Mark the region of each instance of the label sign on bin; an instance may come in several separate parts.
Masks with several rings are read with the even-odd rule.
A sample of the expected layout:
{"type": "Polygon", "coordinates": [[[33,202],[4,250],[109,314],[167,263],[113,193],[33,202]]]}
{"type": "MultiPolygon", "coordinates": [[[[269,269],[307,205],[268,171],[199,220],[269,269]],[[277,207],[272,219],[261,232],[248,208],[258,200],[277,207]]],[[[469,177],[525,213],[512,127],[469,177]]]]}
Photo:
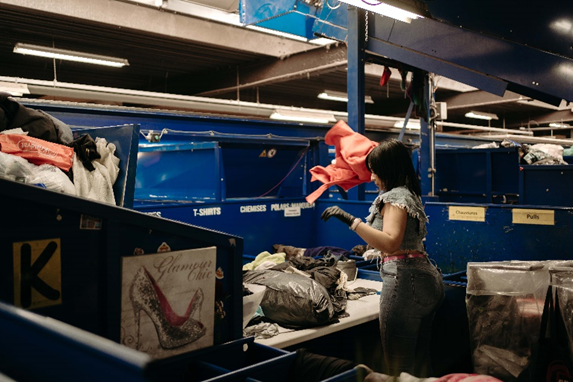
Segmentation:
{"type": "Polygon", "coordinates": [[[61,289],[61,248],[60,239],[37,240],[24,242],[17,242],[13,243],[14,296],[14,305],[28,309],[43,307],[62,304],[61,289]]]}
{"type": "Polygon", "coordinates": [[[554,210],[528,209],[512,209],[512,223],[517,224],[547,225],[555,225],[554,210]]]}
{"type": "Polygon", "coordinates": [[[448,206],[449,220],[471,221],[480,222],[485,222],[485,207],[477,207],[455,206],[448,206]]]}

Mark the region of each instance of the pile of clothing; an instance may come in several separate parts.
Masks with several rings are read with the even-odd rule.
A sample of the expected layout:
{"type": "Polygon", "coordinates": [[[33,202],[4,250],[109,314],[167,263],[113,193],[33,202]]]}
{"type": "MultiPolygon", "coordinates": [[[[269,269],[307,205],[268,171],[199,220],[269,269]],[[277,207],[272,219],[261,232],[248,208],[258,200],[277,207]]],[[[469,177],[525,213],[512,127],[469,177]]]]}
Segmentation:
{"type": "Polygon", "coordinates": [[[565,165],[569,164],[563,159],[563,155],[571,155],[573,152],[571,148],[565,149],[563,146],[554,144],[543,144],[541,143],[532,145],[519,143],[505,138],[499,145],[495,142],[488,143],[471,147],[474,149],[483,149],[505,147],[517,147],[519,154],[521,164],[530,165],[565,165]]]}
{"type": "MultiPolygon", "coordinates": [[[[347,317],[346,308],[348,299],[357,299],[364,296],[378,293],[375,289],[364,288],[360,287],[354,288],[349,287],[349,274],[341,269],[339,263],[348,262],[347,258],[339,253],[346,251],[336,247],[322,247],[301,250],[291,246],[289,256],[284,252],[278,252],[272,255],[266,251],[258,255],[253,262],[246,264],[243,268],[243,283],[263,285],[267,287],[264,297],[260,305],[264,319],[277,324],[286,328],[299,329],[324,325],[337,322],[339,318],[347,317]],[[325,254],[316,256],[293,256],[292,253],[306,253],[312,254],[325,254]]],[[[281,245],[275,245],[276,249],[286,249],[281,245]]]]}
{"type": "Polygon", "coordinates": [[[0,177],[33,185],[59,192],[112,204],[116,204],[113,186],[118,177],[120,159],[115,155],[116,147],[102,138],[93,139],[88,133],[75,138],[69,126],[56,118],[42,111],[29,108],[16,101],[7,93],[0,92],[0,177]]]}

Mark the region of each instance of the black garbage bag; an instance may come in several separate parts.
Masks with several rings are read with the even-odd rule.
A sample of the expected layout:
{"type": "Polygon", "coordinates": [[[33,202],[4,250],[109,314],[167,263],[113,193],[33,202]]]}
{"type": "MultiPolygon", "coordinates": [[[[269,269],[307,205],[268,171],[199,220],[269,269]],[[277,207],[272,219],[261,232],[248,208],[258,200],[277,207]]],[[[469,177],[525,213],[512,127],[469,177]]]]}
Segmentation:
{"type": "Polygon", "coordinates": [[[302,275],[273,270],[254,270],[244,273],[242,282],[267,286],[266,291],[260,305],[265,317],[287,328],[300,329],[329,324],[337,321],[331,298],[326,288],[310,278],[302,275]]]}

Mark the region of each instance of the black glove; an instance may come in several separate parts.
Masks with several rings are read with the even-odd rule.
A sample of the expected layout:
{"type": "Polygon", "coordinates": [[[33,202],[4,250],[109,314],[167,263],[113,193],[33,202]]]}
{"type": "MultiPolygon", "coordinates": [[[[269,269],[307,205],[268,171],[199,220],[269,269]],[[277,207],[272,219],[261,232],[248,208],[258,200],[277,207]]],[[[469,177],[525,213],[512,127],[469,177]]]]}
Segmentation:
{"type": "Polygon", "coordinates": [[[329,218],[334,217],[340,220],[349,226],[352,224],[355,219],[355,217],[348,213],[343,210],[337,206],[331,206],[324,210],[320,218],[326,222],[329,218]]]}

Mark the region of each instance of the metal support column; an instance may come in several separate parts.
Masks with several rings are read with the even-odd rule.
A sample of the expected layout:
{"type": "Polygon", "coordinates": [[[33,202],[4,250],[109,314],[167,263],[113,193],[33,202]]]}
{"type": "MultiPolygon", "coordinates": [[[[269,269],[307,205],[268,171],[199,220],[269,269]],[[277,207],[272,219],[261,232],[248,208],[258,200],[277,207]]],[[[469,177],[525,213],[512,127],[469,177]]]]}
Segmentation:
{"type": "MultiPolygon", "coordinates": [[[[347,105],[348,117],[348,125],[359,133],[364,134],[365,128],[365,46],[368,36],[365,27],[366,11],[352,6],[348,6],[348,31],[347,70],[347,87],[348,101],[347,105]]],[[[348,198],[352,200],[365,200],[365,185],[363,184],[348,190],[348,198]]]]}
{"type": "Polygon", "coordinates": [[[426,71],[424,74],[424,97],[423,101],[425,104],[424,110],[426,111],[425,115],[420,120],[420,169],[422,196],[425,200],[430,199],[434,199],[435,195],[434,187],[435,175],[435,127],[432,118],[431,108],[433,95],[433,89],[429,75],[426,71]]]}

